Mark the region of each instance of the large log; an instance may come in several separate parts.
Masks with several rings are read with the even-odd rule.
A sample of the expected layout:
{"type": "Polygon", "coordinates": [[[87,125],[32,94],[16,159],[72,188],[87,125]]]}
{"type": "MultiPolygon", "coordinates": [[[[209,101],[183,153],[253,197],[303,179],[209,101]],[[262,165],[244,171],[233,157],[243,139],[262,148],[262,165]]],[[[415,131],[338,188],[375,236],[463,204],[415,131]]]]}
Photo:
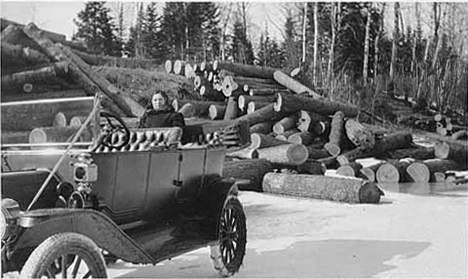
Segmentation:
{"type": "Polygon", "coordinates": [[[185,117],[183,118],[187,118],[194,117],[196,115],[196,111],[195,106],[190,103],[188,103],[183,106],[177,111],[180,113],[185,117]]]}
{"type": "Polygon", "coordinates": [[[180,75],[184,75],[185,66],[186,62],[181,60],[177,60],[174,62],[173,69],[174,74],[180,75]]]}
{"type": "Polygon", "coordinates": [[[296,128],[294,127],[288,130],[287,130],[280,134],[276,134],[276,138],[284,141],[288,141],[288,139],[291,135],[301,132],[296,128]]]}
{"type": "Polygon", "coordinates": [[[224,120],[231,120],[236,118],[238,114],[238,105],[235,97],[229,97],[228,100],[225,113],[224,116],[224,120]]]}
{"type": "Polygon", "coordinates": [[[308,149],[309,159],[314,159],[316,160],[325,158],[329,157],[329,154],[327,150],[323,149],[319,149],[313,146],[309,146],[311,145],[305,147],[308,149]]]}
{"type": "Polygon", "coordinates": [[[283,117],[289,114],[289,112],[278,112],[274,110],[274,104],[270,104],[268,105],[263,107],[258,110],[257,110],[252,113],[245,115],[242,116],[238,118],[239,120],[248,121],[248,122],[250,126],[255,124],[258,123],[266,121],[274,121],[283,117]]]}
{"type": "Polygon", "coordinates": [[[237,96],[242,94],[242,87],[234,81],[232,77],[230,76],[228,76],[224,78],[222,82],[222,93],[227,97],[233,96],[237,96]]]}
{"type": "Polygon", "coordinates": [[[254,101],[250,101],[249,103],[248,101],[246,112],[248,114],[250,114],[258,110],[263,107],[267,106],[268,105],[272,103],[264,102],[254,101]]]}
{"type": "Polygon", "coordinates": [[[217,71],[224,70],[229,71],[233,73],[237,76],[252,77],[256,78],[273,79],[273,74],[277,69],[265,67],[261,67],[252,65],[247,65],[238,63],[234,63],[226,61],[216,60],[213,64],[213,70],[217,71]]]}
{"type": "Polygon", "coordinates": [[[107,95],[111,99],[129,116],[140,116],[145,112],[142,106],[128,96],[123,95],[121,91],[119,90],[98,73],[89,66],[68,48],[58,43],[58,47],[40,33],[39,29],[34,24],[28,24],[23,30],[28,36],[41,46],[44,52],[55,61],[68,60],[73,62],[78,67],[70,67],[70,72],[76,69],[80,69],[79,73],[74,73],[77,75],[85,75],[97,85],[103,93],[107,95]]]}
{"type": "Polygon", "coordinates": [[[431,159],[435,158],[434,149],[433,147],[427,147],[417,146],[419,147],[414,147],[402,149],[399,149],[389,152],[391,158],[394,159],[412,158],[416,160],[422,160],[431,159]]]}
{"type": "Polygon", "coordinates": [[[1,33],[1,37],[0,41],[3,42],[15,45],[22,45],[20,46],[31,48],[35,50],[40,51],[40,46],[26,35],[21,28],[15,25],[9,25],[8,27],[4,29],[1,33]]]}
{"type": "Polygon", "coordinates": [[[275,96],[254,96],[244,95],[240,95],[238,98],[238,105],[239,109],[243,110],[243,111],[247,109],[247,104],[252,101],[258,102],[269,103],[273,103],[271,102],[275,101],[275,96]]]}
{"type": "Polygon", "coordinates": [[[5,90],[9,88],[20,88],[24,85],[22,84],[40,82],[46,80],[59,77],[60,76],[64,76],[68,73],[69,63],[65,61],[55,63],[50,66],[44,67],[38,69],[25,71],[12,74],[8,75],[2,77],[1,82],[2,90],[5,90]]]}
{"type": "Polygon", "coordinates": [[[43,100],[19,102],[2,103],[1,108],[1,123],[2,131],[6,130],[13,131],[20,131],[31,130],[38,127],[43,127],[52,126],[54,121],[55,115],[60,112],[64,113],[67,119],[70,119],[74,116],[83,116],[87,115],[92,111],[93,103],[93,98],[87,97],[83,98],[58,99],[52,100],[43,100]]]}
{"type": "Polygon", "coordinates": [[[305,162],[308,158],[308,151],[306,147],[302,145],[296,144],[287,144],[283,145],[280,145],[272,147],[262,148],[257,150],[258,158],[266,159],[273,163],[288,165],[299,165],[305,162]]]}
{"type": "Polygon", "coordinates": [[[29,143],[29,137],[30,131],[6,131],[2,130],[1,135],[1,143],[2,145],[7,144],[16,144],[20,143],[24,144],[29,143]]]}
{"type": "Polygon", "coordinates": [[[457,171],[461,169],[461,166],[456,161],[448,159],[429,159],[431,160],[427,160],[423,161],[423,164],[429,169],[430,175],[430,181],[432,182],[436,182],[436,173],[445,173],[449,171],[457,171]]]}
{"type": "Polygon", "coordinates": [[[324,148],[328,151],[331,156],[338,156],[341,152],[342,148],[341,147],[341,142],[343,138],[344,122],[344,115],[341,111],[337,111],[334,115],[332,119],[331,126],[331,128],[329,136],[329,141],[325,144],[324,148]]]}
{"type": "Polygon", "coordinates": [[[345,126],[346,134],[349,140],[356,146],[362,146],[366,148],[371,148],[373,147],[375,143],[375,139],[373,134],[371,130],[367,129],[365,126],[360,123],[355,119],[347,119],[345,123],[345,126]]]}
{"type": "Polygon", "coordinates": [[[301,110],[312,111],[319,114],[326,115],[332,115],[338,111],[343,112],[346,117],[356,117],[359,111],[358,107],[352,105],[321,99],[317,99],[296,95],[289,94],[285,94],[279,93],[277,99],[274,109],[279,112],[280,111],[297,111],[301,110]]]}
{"type": "Polygon", "coordinates": [[[277,94],[278,93],[283,93],[287,94],[291,93],[291,91],[287,89],[280,89],[262,88],[251,88],[253,89],[249,89],[249,95],[252,96],[273,96],[277,94]]]}
{"type": "Polygon", "coordinates": [[[27,64],[27,65],[31,65],[43,63],[49,63],[50,59],[42,53],[36,50],[32,49],[28,47],[24,47],[17,45],[10,44],[2,41],[1,44],[1,49],[2,63],[8,59],[12,59],[19,60],[27,64]]]}
{"type": "Polygon", "coordinates": [[[426,165],[420,162],[412,162],[406,167],[405,171],[406,181],[404,182],[429,182],[430,180],[430,171],[426,165]]]}
{"type": "Polygon", "coordinates": [[[322,96],[318,94],[298,81],[292,78],[286,74],[281,71],[275,71],[273,76],[276,81],[280,84],[294,92],[298,94],[301,94],[306,93],[310,95],[314,98],[320,99],[322,96]]]}
{"type": "Polygon", "coordinates": [[[210,105],[208,111],[209,109],[209,115],[210,119],[215,120],[223,119],[226,109],[226,105],[210,105]]]}
{"type": "Polygon", "coordinates": [[[263,181],[263,192],[279,194],[330,200],[339,202],[358,203],[378,203],[383,192],[374,183],[360,179],[354,178],[332,177],[320,175],[291,174],[279,173],[274,173],[270,172],[265,175],[263,181]]]}
{"type": "Polygon", "coordinates": [[[165,68],[166,73],[169,73],[167,74],[173,73],[173,64],[171,60],[166,60],[164,68],[165,68]]]}
{"type": "Polygon", "coordinates": [[[257,78],[241,76],[234,76],[232,77],[234,81],[235,82],[241,85],[242,85],[246,84],[251,85],[255,84],[260,86],[263,85],[274,85],[279,86],[279,84],[275,81],[271,79],[257,78]]]}
{"type": "Polygon", "coordinates": [[[88,95],[82,90],[65,90],[63,91],[53,91],[41,93],[22,93],[10,94],[6,94],[2,91],[1,101],[2,103],[11,102],[39,100],[46,99],[63,98],[80,97],[84,97],[88,95]]]}
{"type": "Polygon", "coordinates": [[[268,134],[272,132],[272,128],[274,124],[274,123],[269,121],[265,121],[265,122],[258,123],[251,126],[250,127],[250,133],[253,134],[253,133],[268,134]]]}
{"type": "Polygon", "coordinates": [[[299,132],[293,134],[288,137],[288,141],[292,143],[307,145],[311,144],[315,136],[313,133],[307,132],[299,132]]]}
{"type": "Polygon", "coordinates": [[[447,140],[443,142],[437,142],[434,146],[434,153],[436,158],[445,159],[450,159],[454,160],[463,166],[467,166],[468,154],[468,144],[467,142],[451,140],[447,140]]]}
{"type": "Polygon", "coordinates": [[[308,160],[301,164],[296,166],[296,171],[300,174],[309,174],[320,175],[324,175],[326,171],[326,166],[322,163],[319,162],[315,160],[308,159],[308,160]]]}
{"type": "Polygon", "coordinates": [[[373,149],[374,154],[381,154],[385,152],[400,149],[411,147],[413,142],[412,135],[410,132],[399,132],[392,134],[377,140],[373,149]]]}
{"type": "MultiPolygon", "coordinates": [[[[125,58],[112,56],[108,56],[92,54],[74,49],[73,48],[73,52],[81,58],[85,62],[90,65],[95,66],[105,66],[127,68],[136,69],[155,70],[159,67],[160,63],[156,60],[136,58],[133,57],[129,58],[125,58]]],[[[168,59],[165,64],[165,69],[168,74],[172,71],[172,62],[168,59]]]]}
{"type": "Polygon", "coordinates": [[[282,134],[291,129],[296,128],[296,124],[298,119],[297,115],[294,114],[283,118],[279,121],[273,126],[273,132],[277,134],[282,134]]]}
{"type": "Polygon", "coordinates": [[[339,175],[353,177],[359,177],[360,171],[363,167],[360,163],[353,162],[349,164],[341,166],[337,169],[336,173],[339,175]]]}
{"type": "Polygon", "coordinates": [[[195,108],[196,112],[195,111],[195,115],[200,116],[207,116],[209,112],[209,108],[211,104],[218,105],[222,105],[224,104],[220,102],[204,101],[199,100],[183,99],[174,99],[172,102],[173,109],[177,111],[181,109],[184,105],[188,103],[192,104],[195,108]]]}
{"type": "Polygon", "coordinates": [[[265,174],[273,171],[273,165],[268,160],[262,159],[244,159],[246,160],[231,161],[225,162],[223,170],[223,177],[233,177],[239,179],[247,179],[251,181],[247,186],[243,185],[239,186],[241,190],[245,190],[262,191],[262,184],[263,178],[265,174]]]}
{"type": "Polygon", "coordinates": [[[220,92],[216,90],[211,86],[207,85],[202,85],[200,88],[199,92],[201,96],[208,100],[219,102],[219,101],[223,101],[225,98],[225,96],[220,92]]]}
{"type": "Polygon", "coordinates": [[[321,121],[325,121],[326,117],[323,116],[310,111],[307,111],[301,110],[299,115],[298,124],[298,129],[302,131],[302,132],[313,131],[314,129],[315,124],[321,121]]]}
{"type": "Polygon", "coordinates": [[[289,142],[277,139],[271,136],[263,134],[257,133],[252,133],[250,136],[251,145],[250,146],[255,149],[265,148],[270,147],[289,144],[289,142]]]}

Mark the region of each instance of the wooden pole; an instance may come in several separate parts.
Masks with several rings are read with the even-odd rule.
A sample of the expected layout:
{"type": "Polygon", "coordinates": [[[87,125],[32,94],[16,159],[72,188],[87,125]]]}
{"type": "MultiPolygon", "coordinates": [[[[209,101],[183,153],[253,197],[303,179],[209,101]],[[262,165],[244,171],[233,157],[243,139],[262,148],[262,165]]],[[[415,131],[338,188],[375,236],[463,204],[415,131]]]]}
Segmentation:
{"type": "Polygon", "coordinates": [[[308,151],[306,147],[302,145],[294,144],[287,144],[283,145],[280,145],[272,147],[264,148],[257,150],[258,158],[266,159],[273,163],[288,165],[298,165],[304,163],[308,158],[308,151]]]}

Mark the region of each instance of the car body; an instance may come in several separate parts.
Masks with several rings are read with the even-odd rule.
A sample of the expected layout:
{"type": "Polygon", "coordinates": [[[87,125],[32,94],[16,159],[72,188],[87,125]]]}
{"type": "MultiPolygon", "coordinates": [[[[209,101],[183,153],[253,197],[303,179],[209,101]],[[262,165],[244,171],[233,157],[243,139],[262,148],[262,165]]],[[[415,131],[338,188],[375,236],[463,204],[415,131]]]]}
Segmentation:
{"type": "MultiPolygon", "coordinates": [[[[237,199],[236,180],[221,177],[226,148],[221,144],[213,142],[181,144],[183,128],[128,129],[120,117],[108,113],[104,114],[107,121],[103,121],[99,98],[62,99],[62,102],[75,102],[85,109],[82,126],[76,127],[76,133],[65,142],[23,143],[2,144],[2,209],[5,231],[2,237],[2,272],[20,271],[21,276],[43,276],[51,277],[72,267],[75,276],[83,258],[92,277],[103,277],[101,259],[95,254],[80,254],[84,247],[90,251],[97,247],[108,260],[121,259],[131,263],[153,264],[204,246],[210,246],[215,267],[223,276],[231,275],[238,271],[244,257],[246,237],[245,216],[241,205],[237,199]],[[78,252],[64,256],[63,251],[74,251],[78,252]],[[229,239],[235,239],[235,244],[228,244],[229,239]],[[58,260],[62,258],[62,264],[55,264],[58,260]],[[51,261],[42,268],[44,261],[51,261]],[[65,249],[62,245],[72,245],[65,249]]],[[[45,100],[40,107],[26,103],[31,110],[30,115],[48,105],[60,107],[55,99],[49,103],[45,100]]],[[[9,109],[2,103],[2,114],[9,109]]],[[[12,105],[25,105],[20,102],[12,105]]]]}

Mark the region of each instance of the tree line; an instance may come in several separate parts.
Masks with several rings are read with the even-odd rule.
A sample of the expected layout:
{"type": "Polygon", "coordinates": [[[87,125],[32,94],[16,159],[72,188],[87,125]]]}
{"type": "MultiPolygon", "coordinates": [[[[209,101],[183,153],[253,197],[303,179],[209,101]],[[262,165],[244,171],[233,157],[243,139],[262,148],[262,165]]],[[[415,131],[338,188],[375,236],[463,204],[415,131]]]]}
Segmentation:
{"type": "Polygon", "coordinates": [[[232,29],[228,30],[226,20],[221,20],[221,4],[214,2],[166,2],[160,15],[154,2],[139,6],[135,25],[130,27],[128,40],[123,38],[122,11],[118,12],[118,18],[114,20],[104,2],[87,2],[75,21],[78,27],[75,38],[86,41],[90,50],[96,53],[111,55],[123,55],[153,59],[161,63],[167,59],[182,59],[195,62],[229,59],[235,62],[280,68],[289,71],[299,66],[309,85],[334,98],[346,98],[353,103],[357,97],[381,90],[393,90],[415,99],[423,106],[434,106],[440,110],[449,107],[466,109],[467,82],[465,77],[468,73],[467,63],[462,57],[464,45],[457,40],[456,22],[467,11],[463,4],[433,2],[431,8],[430,32],[423,32],[423,23],[421,19],[421,3],[415,2],[413,7],[416,26],[404,23],[399,2],[313,2],[284,4],[285,23],[282,27],[283,40],[277,40],[271,36],[267,27],[262,31],[258,43],[250,40],[247,18],[248,2],[230,3],[228,12],[224,6],[223,13],[231,17],[232,29]],[[395,16],[391,34],[384,26],[384,17],[389,11],[395,16]],[[256,52],[252,46],[253,42],[259,45],[256,52]]]}

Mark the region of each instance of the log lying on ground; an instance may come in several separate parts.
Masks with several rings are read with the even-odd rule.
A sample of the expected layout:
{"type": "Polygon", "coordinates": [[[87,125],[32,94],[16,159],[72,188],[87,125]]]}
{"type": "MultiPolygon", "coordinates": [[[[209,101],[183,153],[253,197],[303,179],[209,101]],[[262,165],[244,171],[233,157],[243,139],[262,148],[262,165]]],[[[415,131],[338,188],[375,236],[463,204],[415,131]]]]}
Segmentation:
{"type": "Polygon", "coordinates": [[[40,47],[37,43],[32,40],[23,32],[22,28],[15,25],[9,25],[8,27],[4,29],[1,33],[1,37],[0,41],[3,42],[15,45],[22,45],[20,46],[31,48],[40,51],[40,47]]]}
{"type": "Polygon", "coordinates": [[[259,78],[269,79],[273,79],[273,74],[277,69],[265,67],[262,67],[237,63],[234,63],[226,61],[216,60],[213,64],[213,70],[218,71],[222,70],[226,70],[231,72],[238,76],[250,77],[259,78]]]}
{"type": "Polygon", "coordinates": [[[378,203],[383,192],[374,183],[355,178],[330,177],[321,175],[292,174],[276,173],[270,173],[265,174],[263,181],[263,191],[270,193],[329,200],[340,202],[357,203],[378,203]]]}
{"type": "Polygon", "coordinates": [[[185,117],[183,118],[188,118],[192,117],[196,115],[196,111],[195,106],[190,103],[188,103],[183,106],[177,111],[180,113],[185,117]]]}
{"type": "Polygon", "coordinates": [[[445,159],[450,159],[454,160],[463,166],[467,166],[468,154],[468,142],[459,141],[451,140],[449,141],[447,140],[443,142],[437,142],[434,146],[434,153],[436,158],[445,159]]]}
{"type": "Polygon", "coordinates": [[[39,93],[24,93],[8,94],[2,93],[1,99],[2,103],[8,102],[27,101],[48,99],[65,98],[80,97],[84,97],[88,95],[84,91],[80,89],[81,90],[72,90],[54,91],[39,93]]]}
{"type": "Polygon", "coordinates": [[[267,105],[271,104],[271,103],[255,101],[250,101],[247,106],[247,114],[250,114],[258,110],[263,107],[267,106],[267,105]]]}
{"type": "Polygon", "coordinates": [[[238,105],[239,109],[244,110],[248,109],[247,108],[247,104],[252,101],[257,101],[265,103],[271,103],[275,100],[275,96],[256,96],[242,95],[238,97],[238,105]]]}
{"type": "Polygon", "coordinates": [[[317,161],[316,160],[308,159],[308,160],[301,164],[297,166],[296,167],[296,171],[300,174],[309,174],[320,175],[324,175],[326,170],[326,166],[324,164],[317,161]]]}
{"type": "Polygon", "coordinates": [[[389,184],[401,182],[429,182],[430,177],[430,173],[428,168],[423,164],[419,162],[414,162],[403,160],[399,160],[401,161],[390,163],[386,163],[381,165],[378,169],[376,173],[376,180],[380,183],[389,183],[389,184]]]}
{"type": "Polygon", "coordinates": [[[244,115],[238,118],[238,120],[247,121],[248,121],[249,125],[254,125],[254,124],[266,121],[273,121],[277,119],[280,119],[285,116],[289,114],[289,112],[278,112],[274,110],[274,104],[270,104],[257,110],[250,114],[244,115]]]}
{"type": "Polygon", "coordinates": [[[231,120],[236,118],[238,114],[238,105],[235,97],[229,97],[228,100],[223,120],[231,120]]]}
{"type": "Polygon", "coordinates": [[[209,115],[210,119],[215,120],[223,119],[226,109],[226,105],[210,105],[209,109],[209,115]]]}
{"type": "Polygon", "coordinates": [[[181,109],[185,104],[189,103],[194,106],[196,111],[194,115],[201,116],[207,116],[208,114],[210,105],[214,104],[215,105],[222,105],[224,104],[220,102],[204,101],[199,100],[181,99],[173,99],[172,104],[173,108],[177,111],[181,109]]]}
{"type": "Polygon", "coordinates": [[[53,123],[52,127],[63,127],[67,126],[67,119],[64,113],[60,112],[59,112],[55,115],[53,123]]]}
{"type": "Polygon", "coordinates": [[[258,85],[279,85],[277,82],[271,79],[259,78],[248,77],[242,76],[233,76],[233,81],[240,85],[242,85],[246,84],[251,85],[255,84],[258,85]]]}
{"type": "Polygon", "coordinates": [[[93,99],[88,97],[80,99],[73,98],[67,99],[60,99],[60,101],[41,100],[16,103],[16,102],[2,104],[1,109],[1,122],[2,130],[18,131],[31,130],[38,127],[43,127],[52,126],[54,121],[55,115],[60,112],[64,113],[67,119],[70,119],[74,116],[80,115],[81,116],[87,115],[92,111],[93,103],[93,99]]]}
{"type": "Polygon", "coordinates": [[[41,46],[43,50],[48,56],[56,61],[64,60],[64,58],[72,62],[77,65],[78,68],[70,67],[70,72],[79,69],[80,71],[74,74],[87,76],[96,86],[111,99],[125,112],[127,116],[140,116],[145,112],[142,106],[128,96],[122,95],[120,91],[103,77],[89,66],[68,48],[58,44],[58,47],[40,33],[39,29],[34,24],[30,24],[22,30],[32,39],[41,46]]]}
{"type": "Polygon", "coordinates": [[[416,160],[420,160],[433,159],[435,156],[434,152],[434,148],[422,147],[423,146],[419,147],[415,147],[402,149],[399,149],[389,152],[391,158],[395,159],[412,158],[416,160]]]}
{"type": "Polygon", "coordinates": [[[274,109],[279,112],[282,111],[297,111],[301,110],[312,111],[319,114],[326,115],[332,115],[338,111],[343,112],[346,117],[356,117],[359,111],[358,107],[351,105],[327,100],[321,99],[315,99],[307,97],[297,95],[287,94],[283,94],[279,93],[277,99],[274,109]]]}
{"type": "Polygon", "coordinates": [[[2,145],[7,144],[29,143],[29,137],[30,131],[3,131],[2,129],[1,136],[1,143],[2,145]]]}
{"type": "Polygon", "coordinates": [[[273,171],[273,165],[268,160],[262,159],[244,159],[246,160],[230,161],[224,163],[223,173],[223,177],[231,177],[241,179],[249,179],[251,183],[247,186],[240,186],[240,190],[249,190],[261,192],[262,190],[262,184],[263,178],[265,174],[273,171]]]}
{"type": "Polygon", "coordinates": [[[321,96],[309,88],[305,86],[298,81],[292,78],[286,74],[281,71],[275,71],[273,76],[275,81],[277,82],[285,87],[298,94],[306,93],[318,99],[322,98],[321,96]]]}
{"type": "Polygon", "coordinates": [[[2,76],[1,82],[2,90],[6,90],[8,88],[12,88],[16,87],[20,88],[26,83],[31,83],[38,82],[54,78],[61,76],[67,76],[69,63],[65,61],[57,62],[50,66],[44,67],[38,69],[15,73],[10,75],[2,76]]]}
{"type": "Polygon", "coordinates": [[[220,92],[214,89],[213,87],[209,86],[202,85],[200,88],[199,92],[201,96],[203,96],[205,99],[215,101],[223,101],[225,98],[225,96],[220,92]]]}
{"type": "Polygon", "coordinates": [[[405,178],[406,178],[405,182],[429,182],[430,180],[430,171],[428,167],[424,164],[420,162],[412,162],[406,167],[405,172],[405,178]]]}
{"type": "Polygon", "coordinates": [[[283,118],[279,121],[273,126],[273,132],[277,134],[282,134],[289,130],[296,127],[296,125],[298,118],[296,114],[294,114],[283,118]]]}
{"type": "Polygon", "coordinates": [[[310,132],[314,130],[314,128],[315,124],[326,119],[324,116],[317,114],[313,112],[301,110],[299,114],[298,125],[298,129],[304,132],[310,131],[308,132],[310,132]]]}
{"type": "Polygon", "coordinates": [[[341,142],[343,137],[344,123],[344,115],[341,111],[337,111],[334,115],[332,119],[331,126],[331,128],[329,136],[329,141],[325,144],[324,148],[328,151],[331,156],[338,156],[341,152],[341,142]]]}
{"type": "Polygon", "coordinates": [[[289,130],[282,132],[284,133],[278,134],[277,133],[276,138],[281,140],[288,141],[288,139],[291,135],[301,132],[296,128],[294,127],[289,130]]]}
{"type": "Polygon", "coordinates": [[[362,146],[366,148],[371,148],[373,147],[375,143],[375,139],[373,134],[371,130],[368,129],[363,125],[356,120],[354,119],[348,119],[345,123],[345,128],[346,134],[349,140],[356,146],[362,146]]]}
{"type": "Polygon", "coordinates": [[[253,148],[257,149],[271,147],[282,145],[286,145],[290,143],[289,142],[282,140],[277,139],[271,136],[258,133],[253,133],[250,135],[250,139],[251,143],[250,146],[253,148]]]}
{"type": "Polygon", "coordinates": [[[444,173],[448,171],[457,171],[461,169],[460,165],[455,161],[454,160],[444,159],[429,159],[431,160],[427,160],[423,161],[424,165],[429,169],[430,173],[430,181],[433,182],[437,182],[435,174],[438,173],[444,173]]]}
{"type": "Polygon", "coordinates": [[[249,89],[249,95],[252,96],[273,96],[278,93],[290,94],[291,92],[287,89],[281,89],[261,88],[251,88],[253,89],[249,89]]]}
{"type": "Polygon", "coordinates": [[[307,150],[308,148],[309,159],[314,159],[316,160],[326,158],[330,156],[327,150],[323,149],[319,149],[313,146],[306,146],[307,150]]]}
{"type": "Polygon", "coordinates": [[[2,60],[11,59],[19,60],[29,65],[44,63],[49,63],[50,59],[42,53],[36,50],[26,47],[25,49],[21,46],[11,44],[1,41],[1,52],[2,60]]]}
{"type": "MultiPolygon", "coordinates": [[[[67,126],[69,127],[44,127],[36,128],[31,131],[29,135],[29,143],[33,144],[38,143],[47,143],[68,142],[76,133],[80,127],[73,127],[67,126]]],[[[92,134],[87,130],[85,130],[78,140],[82,142],[90,142],[92,139],[92,134]]]]}
{"type": "Polygon", "coordinates": [[[265,122],[258,123],[251,126],[250,125],[250,130],[251,134],[256,133],[264,134],[268,134],[272,132],[272,130],[274,123],[269,121],[265,121],[265,122]]]}
{"type": "Polygon", "coordinates": [[[231,76],[228,76],[224,78],[222,82],[222,92],[226,97],[235,96],[242,94],[242,89],[239,84],[236,83],[231,76]]]}
{"type": "Polygon", "coordinates": [[[311,144],[315,136],[313,133],[307,132],[299,132],[293,134],[288,137],[288,141],[292,143],[307,145],[311,144]]]}
{"type": "Polygon", "coordinates": [[[364,167],[359,163],[353,162],[349,164],[341,166],[337,169],[336,173],[343,176],[356,177],[360,174],[360,170],[364,167]]]}
{"type": "MultiPolygon", "coordinates": [[[[111,66],[116,67],[137,69],[154,70],[158,68],[160,64],[158,61],[149,59],[133,58],[126,58],[111,56],[99,55],[91,54],[73,49],[73,52],[81,58],[85,62],[90,65],[97,66],[111,66]]],[[[168,74],[172,71],[172,62],[168,59],[165,64],[165,69],[168,74]]]]}
{"type": "Polygon", "coordinates": [[[186,62],[181,60],[176,60],[173,65],[173,70],[174,74],[180,75],[184,75],[185,66],[186,62]]]}
{"type": "Polygon", "coordinates": [[[286,144],[284,145],[280,145],[272,147],[257,149],[258,158],[266,159],[273,163],[288,165],[298,165],[304,163],[308,158],[308,151],[306,147],[302,145],[296,144],[286,144]]]}

